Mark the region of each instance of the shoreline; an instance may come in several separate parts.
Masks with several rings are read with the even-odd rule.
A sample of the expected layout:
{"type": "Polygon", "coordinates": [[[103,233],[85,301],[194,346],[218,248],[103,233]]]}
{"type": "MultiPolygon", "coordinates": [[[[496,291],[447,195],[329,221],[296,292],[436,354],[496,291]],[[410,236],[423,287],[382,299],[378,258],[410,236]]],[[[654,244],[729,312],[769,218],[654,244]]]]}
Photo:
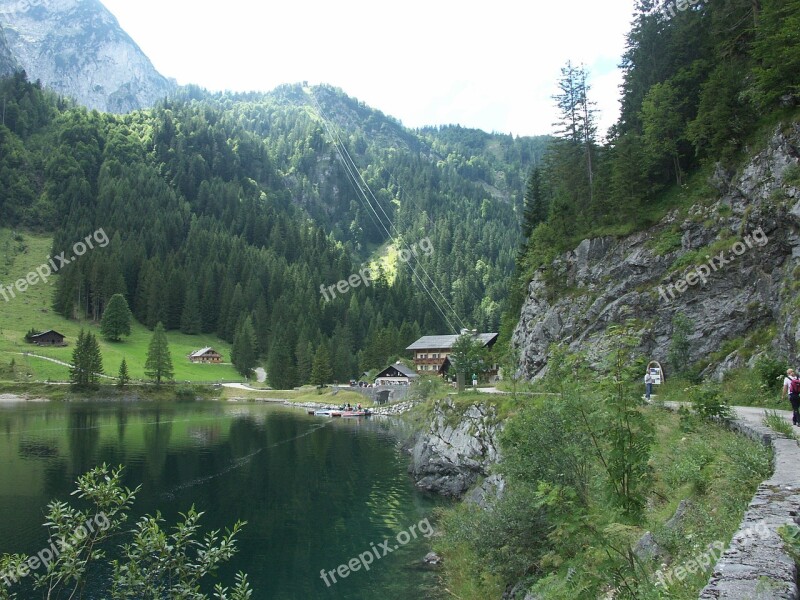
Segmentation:
{"type": "Polygon", "coordinates": [[[29,402],[35,402],[39,403],[44,402],[50,402],[51,400],[46,398],[38,397],[33,398],[16,394],[4,393],[0,393],[0,404],[11,404],[29,402]]]}

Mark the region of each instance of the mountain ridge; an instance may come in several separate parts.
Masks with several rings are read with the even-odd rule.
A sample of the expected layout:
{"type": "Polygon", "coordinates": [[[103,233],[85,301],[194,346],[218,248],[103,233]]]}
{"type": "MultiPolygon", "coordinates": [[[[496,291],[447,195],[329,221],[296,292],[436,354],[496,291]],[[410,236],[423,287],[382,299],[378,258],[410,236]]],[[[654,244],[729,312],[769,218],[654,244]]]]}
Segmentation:
{"type": "MultiPolygon", "coordinates": [[[[18,66],[26,71],[31,80],[40,80],[47,87],[60,94],[74,98],[87,108],[116,113],[123,113],[150,106],[172,93],[177,85],[160,74],[135,42],[122,28],[114,15],[97,0],[0,0],[0,26],[5,32],[6,45],[18,66]]],[[[2,63],[3,44],[0,40],[0,68],[2,63]]]]}

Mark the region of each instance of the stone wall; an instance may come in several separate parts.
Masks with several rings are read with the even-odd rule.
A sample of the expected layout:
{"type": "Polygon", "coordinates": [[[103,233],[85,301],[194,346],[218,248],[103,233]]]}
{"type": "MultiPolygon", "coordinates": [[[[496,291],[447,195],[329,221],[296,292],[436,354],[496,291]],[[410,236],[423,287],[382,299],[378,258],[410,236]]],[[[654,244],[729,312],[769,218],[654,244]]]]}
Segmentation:
{"type": "Polygon", "coordinates": [[[739,529],[725,552],[715,566],[711,579],[700,595],[700,599],[752,600],[757,599],[798,599],[797,566],[785,551],[777,530],[783,525],[798,521],[800,505],[800,447],[797,442],[778,435],[761,423],[760,411],[738,409],[741,418],[733,422],[733,427],[743,433],[774,448],[775,456],[775,473],[760,485],[745,514],[739,529]],[[755,530],[761,532],[756,537],[747,533],[755,530]]]}

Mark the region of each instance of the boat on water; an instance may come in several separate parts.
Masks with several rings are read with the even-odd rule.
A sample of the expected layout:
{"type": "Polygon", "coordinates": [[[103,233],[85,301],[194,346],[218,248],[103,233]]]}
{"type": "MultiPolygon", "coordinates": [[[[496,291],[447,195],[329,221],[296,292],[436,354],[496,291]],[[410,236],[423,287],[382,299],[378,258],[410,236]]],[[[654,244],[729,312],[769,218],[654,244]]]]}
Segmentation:
{"type": "Polygon", "coordinates": [[[342,411],[339,416],[344,417],[364,417],[369,416],[373,413],[367,408],[366,410],[342,411]]]}
{"type": "Polygon", "coordinates": [[[339,417],[364,417],[369,416],[373,413],[368,409],[356,410],[334,409],[322,409],[318,410],[309,410],[309,414],[313,414],[316,416],[339,417]]]}

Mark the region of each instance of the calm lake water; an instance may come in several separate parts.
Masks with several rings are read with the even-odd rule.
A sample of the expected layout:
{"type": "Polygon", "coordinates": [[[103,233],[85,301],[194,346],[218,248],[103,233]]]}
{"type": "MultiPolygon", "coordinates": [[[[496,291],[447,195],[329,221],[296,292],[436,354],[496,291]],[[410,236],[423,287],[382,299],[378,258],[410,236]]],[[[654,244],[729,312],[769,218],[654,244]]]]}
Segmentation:
{"type": "Polygon", "coordinates": [[[170,525],[193,504],[204,513],[203,529],[225,528],[240,519],[249,522],[238,539],[240,552],[219,575],[226,585],[233,583],[233,573],[241,569],[249,574],[255,600],[309,599],[435,599],[436,575],[420,567],[420,560],[430,549],[430,540],[420,536],[374,563],[368,573],[361,569],[327,588],[320,576],[320,569],[331,570],[388,539],[394,547],[397,535],[430,516],[435,501],[416,492],[407,475],[408,458],[399,452],[391,426],[383,420],[326,419],[281,406],[208,403],[165,404],[93,403],[0,404],[0,553],[36,553],[46,546],[47,534],[42,525],[47,503],[52,499],[70,500],[77,476],[99,464],[125,465],[127,487],[143,486],[135,504],[134,517],[160,510],[170,525]]]}

